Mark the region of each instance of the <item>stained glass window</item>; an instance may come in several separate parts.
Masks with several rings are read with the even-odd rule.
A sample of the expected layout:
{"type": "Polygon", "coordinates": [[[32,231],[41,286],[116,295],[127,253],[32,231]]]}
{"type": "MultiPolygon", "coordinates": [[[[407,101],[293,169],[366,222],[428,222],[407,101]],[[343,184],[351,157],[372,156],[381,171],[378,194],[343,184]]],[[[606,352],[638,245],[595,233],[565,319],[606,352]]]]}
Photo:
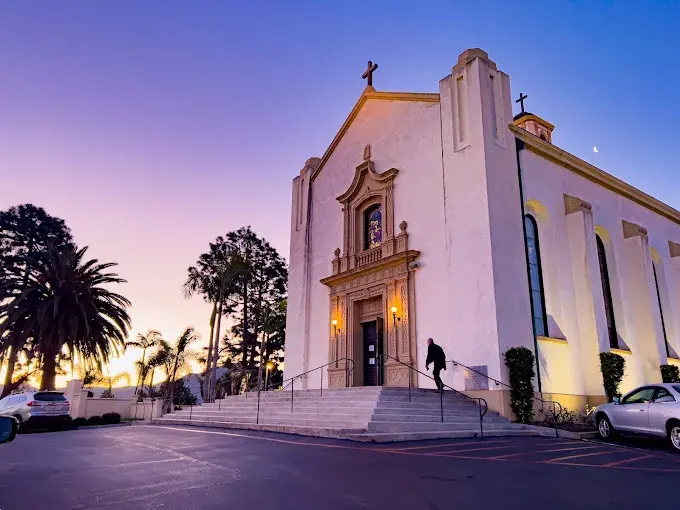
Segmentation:
{"type": "Polygon", "coordinates": [[[531,299],[532,315],[535,335],[540,336],[548,336],[547,318],[545,310],[544,290],[543,286],[537,225],[534,218],[527,214],[524,219],[525,223],[526,241],[531,299]]]}
{"type": "Polygon", "coordinates": [[[618,337],[615,321],[613,304],[605,248],[600,236],[596,236],[597,248],[601,279],[604,301],[610,347],[615,348],[619,348],[618,337]]]}
{"type": "Polygon", "coordinates": [[[374,248],[380,245],[382,240],[382,214],[380,205],[376,204],[367,209],[364,214],[364,249],[369,249],[374,248]]]}

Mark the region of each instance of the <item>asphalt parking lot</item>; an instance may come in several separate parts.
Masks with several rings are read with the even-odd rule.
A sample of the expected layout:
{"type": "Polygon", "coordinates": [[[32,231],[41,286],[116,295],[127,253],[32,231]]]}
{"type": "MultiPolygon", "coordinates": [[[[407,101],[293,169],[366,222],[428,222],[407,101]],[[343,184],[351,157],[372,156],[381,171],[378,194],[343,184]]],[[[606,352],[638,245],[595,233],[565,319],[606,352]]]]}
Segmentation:
{"type": "Polygon", "coordinates": [[[546,438],[491,438],[484,440],[453,440],[373,445],[275,434],[209,429],[133,425],[129,427],[21,435],[12,443],[0,446],[0,510],[112,508],[117,509],[378,509],[523,508],[611,508],[622,509],[657,508],[674,504],[673,488],[680,476],[680,456],[657,446],[645,448],[546,438]]]}

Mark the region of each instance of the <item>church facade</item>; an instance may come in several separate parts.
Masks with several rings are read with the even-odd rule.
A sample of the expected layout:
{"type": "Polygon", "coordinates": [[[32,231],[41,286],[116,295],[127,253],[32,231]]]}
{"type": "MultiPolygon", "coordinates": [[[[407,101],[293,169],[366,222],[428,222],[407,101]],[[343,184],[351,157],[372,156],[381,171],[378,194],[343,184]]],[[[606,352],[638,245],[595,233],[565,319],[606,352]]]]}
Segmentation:
{"type": "MultiPolygon", "coordinates": [[[[500,381],[508,381],[503,355],[510,347],[525,346],[538,355],[537,389],[574,408],[604,400],[599,352],[618,352],[627,360],[623,389],[661,380],[660,365],[680,362],[680,212],[553,145],[551,123],[523,110],[513,119],[509,79],[481,49],[463,51],[451,73],[440,81],[438,93],[382,93],[368,85],[322,158],[310,158],[293,182],[285,379],[329,363],[328,371],[305,379],[306,388],[379,385],[434,387],[433,381],[408,367],[424,372],[428,337],[443,347],[447,357],[500,381]]],[[[506,393],[485,378],[451,363],[443,374],[444,383],[475,396],[485,396],[493,408],[503,410],[506,393]]]]}

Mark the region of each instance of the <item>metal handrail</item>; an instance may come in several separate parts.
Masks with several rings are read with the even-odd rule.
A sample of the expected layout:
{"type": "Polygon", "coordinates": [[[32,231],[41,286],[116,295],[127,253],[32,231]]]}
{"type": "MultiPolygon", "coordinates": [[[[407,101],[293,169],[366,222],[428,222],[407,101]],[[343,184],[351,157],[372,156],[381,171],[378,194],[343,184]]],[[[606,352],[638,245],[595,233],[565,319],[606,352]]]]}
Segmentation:
{"type": "Polygon", "coordinates": [[[344,357],[335,360],[282,381],[279,383],[273,383],[268,385],[257,393],[258,397],[257,405],[256,424],[259,424],[260,400],[260,395],[262,391],[268,391],[275,386],[282,386],[282,390],[291,385],[291,412],[293,412],[294,406],[294,386],[295,380],[307,376],[307,374],[320,370],[320,396],[323,396],[323,371],[322,369],[334,364],[337,368],[339,361],[345,361],[351,363],[351,369],[348,363],[345,364],[346,380],[346,387],[349,387],[349,379],[350,375],[354,370],[355,364],[352,359],[344,357]]]}
{"type": "MultiPolygon", "coordinates": [[[[471,397],[442,382],[442,388],[439,392],[440,396],[440,404],[441,422],[444,422],[443,394],[444,394],[443,387],[449,388],[451,391],[468,399],[477,401],[479,411],[480,427],[480,439],[484,439],[483,422],[483,417],[488,413],[488,403],[484,398],[478,397],[471,397]],[[482,410],[482,402],[484,402],[483,411],[482,410]]],[[[382,357],[393,360],[415,372],[436,382],[436,380],[431,376],[420,371],[416,368],[388,354],[385,353],[377,357],[382,357]]],[[[411,400],[411,378],[409,375],[409,403],[411,400]]],[[[378,365],[379,375],[379,384],[382,383],[381,379],[380,364],[378,365]]]]}
{"type": "MultiPolygon", "coordinates": [[[[543,404],[552,404],[554,419],[554,425],[556,437],[559,437],[558,428],[558,420],[557,407],[560,407],[560,413],[562,413],[564,409],[560,403],[553,400],[546,400],[537,397],[532,393],[531,398],[542,403],[541,411],[543,412],[543,404]]],[[[511,386],[501,381],[495,379],[474,369],[454,360],[447,360],[446,363],[451,363],[455,366],[460,366],[468,370],[484,377],[493,382],[497,385],[501,385],[512,390],[511,386]]]]}

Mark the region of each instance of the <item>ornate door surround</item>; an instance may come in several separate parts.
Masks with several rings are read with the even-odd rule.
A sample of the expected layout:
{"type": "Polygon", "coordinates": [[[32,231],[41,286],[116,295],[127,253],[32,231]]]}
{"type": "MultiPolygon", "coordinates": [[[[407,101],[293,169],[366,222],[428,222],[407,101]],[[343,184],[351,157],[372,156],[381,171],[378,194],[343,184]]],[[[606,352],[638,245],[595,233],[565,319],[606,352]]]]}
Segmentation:
{"type": "MultiPolygon", "coordinates": [[[[356,369],[363,363],[362,353],[363,337],[361,319],[365,312],[362,307],[370,302],[373,308],[380,302],[380,310],[373,311],[384,318],[383,352],[398,360],[387,358],[384,365],[383,385],[408,386],[410,376],[414,384],[413,372],[401,363],[413,366],[416,361],[416,338],[414,277],[420,252],[408,248],[407,222],[401,222],[399,235],[394,236],[394,222],[393,185],[399,170],[393,168],[381,174],[375,173],[373,161],[369,159],[357,167],[352,184],[337,200],[343,205],[344,226],[343,233],[343,251],[336,249],[330,276],[321,280],[330,290],[329,361],[347,358],[354,360],[356,369]],[[365,237],[363,215],[366,210],[379,203],[382,211],[382,238],[379,245],[363,250],[362,241],[365,237]]],[[[343,387],[346,383],[346,366],[343,360],[329,368],[329,387],[343,387]]],[[[362,384],[361,371],[356,370],[350,378],[350,385],[362,384]]]]}

